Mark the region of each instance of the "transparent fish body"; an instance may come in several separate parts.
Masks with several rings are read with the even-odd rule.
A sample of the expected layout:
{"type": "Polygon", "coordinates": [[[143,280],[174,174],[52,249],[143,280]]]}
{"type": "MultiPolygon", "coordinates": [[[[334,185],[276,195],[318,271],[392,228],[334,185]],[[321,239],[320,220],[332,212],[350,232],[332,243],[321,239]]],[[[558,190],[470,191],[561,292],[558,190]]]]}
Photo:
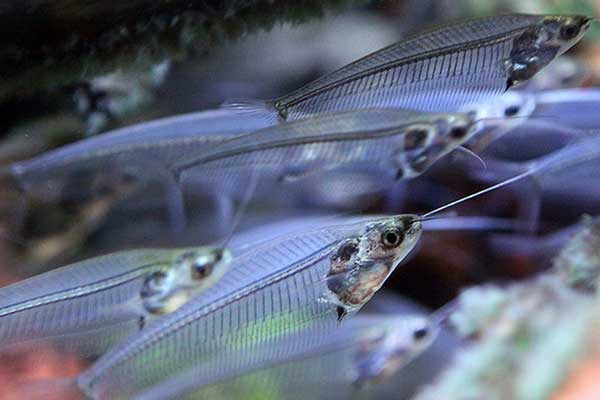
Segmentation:
{"type": "Polygon", "coordinates": [[[266,103],[275,110],[281,120],[291,120],[304,118],[314,114],[371,107],[391,107],[408,108],[429,111],[457,111],[462,105],[481,101],[502,93],[510,86],[528,80],[538,71],[578,41],[589,26],[590,19],[580,16],[571,17],[514,14],[486,17],[454,23],[427,31],[373,53],[319,79],[287,95],[266,103]],[[572,28],[567,36],[562,34],[566,26],[572,28]]]}
{"type": "Polygon", "coordinates": [[[76,351],[85,356],[101,354],[128,334],[138,331],[197,295],[210,286],[222,276],[231,260],[231,254],[225,250],[217,262],[214,255],[222,253],[219,248],[199,247],[175,249],[150,249],[123,251],[82,261],[0,288],[0,348],[5,349],[21,345],[29,347],[45,341],[76,351]],[[203,278],[196,275],[200,269],[198,264],[211,269],[203,278]]]}
{"type": "MultiPolygon", "coordinates": [[[[537,119],[533,118],[522,122],[511,130],[495,138],[488,138],[492,141],[486,144],[484,149],[477,149],[477,151],[488,159],[516,161],[525,161],[537,159],[578,141],[588,139],[598,135],[600,130],[585,130],[566,125],[552,119],[537,119]]],[[[476,138],[475,146],[481,145],[485,139],[479,142],[476,138]]]]}
{"type": "MultiPolygon", "coordinates": [[[[287,184],[287,190],[303,189],[302,184],[323,176],[351,174],[363,172],[380,177],[383,181],[392,182],[397,178],[411,177],[420,174],[438,159],[457,147],[473,134],[471,117],[463,114],[428,113],[393,109],[372,109],[324,115],[309,119],[287,123],[268,128],[224,142],[179,163],[175,167],[182,181],[204,182],[220,193],[232,193],[243,188],[252,175],[258,173],[260,184],[264,184],[266,188],[275,184],[287,184]]],[[[360,192],[366,191],[359,187],[360,192]]]]}
{"type": "Polygon", "coordinates": [[[597,184],[598,175],[600,171],[600,137],[594,135],[590,137],[573,142],[544,156],[523,162],[503,162],[492,161],[488,162],[488,170],[477,174],[488,180],[501,181],[491,188],[495,189],[528,178],[535,182],[535,196],[528,196],[527,200],[528,204],[540,203],[542,196],[544,201],[555,202],[562,205],[568,199],[570,207],[561,211],[563,214],[573,212],[579,215],[586,212],[595,213],[599,211],[597,199],[600,194],[600,190],[597,184]]]}
{"type": "MultiPolygon", "coordinates": [[[[584,224],[577,223],[565,228],[540,236],[513,234],[499,234],[491,236],[489,239],[492,248],[499,254],[504,254],[529,257],[539,263],[540,266],[551,260],[574,234],[581,230],[584,224]]],[[[597,217],[593,219],[596,223],[600,222],[600,218],[597,217]]]]}
{"type": "Polygon", "coordinates": [[[236,348],[252,349],[257,346],[266,350],[280,336],[311,326],[334,329],[345,314],[357,311],[383,283],[396,266],[414,246],[420,235],[421,228],[414,216],[398,216],[386,218],[335,225],[311,231],[298,232],[252,246],[247,251],[235,252],[231,270],[209,290],[177,311],[106,354],[78,378],[79,387],[90,396],[97,398],[127,398],[145,388],[176,376],[194,365],[208,365],[227,351],[236,348]],[[395,247],[381,248],[380,240],[396,239],[395,247]]]}
{"type": "Polygon", "coordinates": [[[26,190],[41,185],[51,186],[73,174],[92,173],[115,164],[126,173],[144,177],[156,175],[157,171],[167,170],[163,175],[168,173],[168,166],[180,158],[190,156],[207,145],[216,143],[237,134],[247,133],[268,126],[264,119],[254,116],[245,116],[222,110],[216,110],[167,118],[128,127],[77,142],[49,152],[29,160],[12,164],[9,169],[22,188],[26,190]]]}
{"type": "Polygon", "coordinates": [[[216,363],[192,368],[173,379],[146,390],[135,397],[139,400],[184,398],[189,399],[244,399],[252,392],[270,398],[309,398],[313,399],[350,398],[354,394],[366,394],[374,382],[378,384],[399,370],[429,346],[436,336],[437,328],[429,327],[426,318],[415,315],[392,316],[369,315],[353,318],[332,332],[313,327],[281,337],[267,349],[256,348],[250,351],[242,348],[233,350],[216,363]]]}
{"type": "Polygon", "coordinates": [[[600,130],[600,117],[597,112],[600,108],[600,88],[574,88],[572,89],[562,89],[542,91],[535,93],[536,105],[536,109],[533,116],[547,116],[558,121],[560,123],[576,129],[587,130],[600,130]]]}
{"type": "Polygon", "coordinates": [[[80,205],[111,197],[110,209],[117,204],[123,205],[134,193],[145,193],[148,200],[158,200],[160,207],[167,209],[169,222],[176,231],[182,230],[186,223],[184,196],[181,187],[174,178],[170,165],[182,158],[188,157],[206,147],[236,135],[249,132],[267,126],[268,122],[259,116],[241,115],[225,110],[215,110],[168,118],[132,126],[84,140],[43,154],[29,160],[15,163],[4,168],[0,173],[11,178],[11,185],[24,194],[21,199],[25,210],[28,203],[54,204],[61,203],[80,205]]]}

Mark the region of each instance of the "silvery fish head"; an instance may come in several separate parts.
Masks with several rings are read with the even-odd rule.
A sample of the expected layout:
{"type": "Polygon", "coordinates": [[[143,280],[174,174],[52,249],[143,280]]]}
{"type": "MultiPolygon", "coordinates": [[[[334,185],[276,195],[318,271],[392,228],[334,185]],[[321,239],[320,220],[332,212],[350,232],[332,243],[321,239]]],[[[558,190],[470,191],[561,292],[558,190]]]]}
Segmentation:
{"type": "Polygon", "coordinates": [[[590,26],[592,19],[586,16],[574,15],[572,16],[546,16],[536,25],[528,29],[514,40],[513,47],[510,57],[505,63],[508,76],[507,87],[527,81],[555,58],[569,49],[581,39],[590,26]]]}
{"type": "Polygon", "coordinates": [[[429,321],[424,316],[409,315],[391,318],[383,324],[374,324],[373,328],[366,332],[354,355],[356,376],[353,383],[361,387],[371,383],[379,383],[395,374],[417,356],[428,348],[436,337],[439,330],[435,327],[430,326],[429,321]]]}
{"type": "Polygon", "coordinates": [[[221,278],[229,268],[232,260],[231,252],[227,249],[216,247],[201,247],[174,251],[174,261],[166,270],[157,272],[147,277],[142,288],[141,295],[145,308],[149,313],[160,315],[173,312],[196,295],[209,287],[221,278]]]}
{"type": "Polygon", "coordinates": [[[541,47],[545,46],[550,47],[554,46],[559,48],[557,56],[562,54],[576,44],[580,40],[590,27],[592,18],[580,15],[573,15],[569,16],[548,16],[544,18],[540,32],[541,47]]]}
{"type": "Polygon", "coordinates": [[[441,158],[461,145],[475,133],[475,121],[473,116],[466,114],[432,114],[427,116],[430,122],[416,122],[406,127],[403,144],[395,151],[393,162],[397,170],[397,178],[409,178],[417,176],[423,173],[441,158]]]}
{"type": "Polygon", "coordinates": [[[417,215],[406,214],[387,218],[372,222],[367,224],[362,234],[347,239],[339,244],[330,257],[329,262],[329,269],[326,278],[328,290],[328,299],[337,305],[338,317],[342,318],[348,311],[356,311],[362,307],[383,284],[387,278],[395,268],[409,253],[415,246],[419,239],[422,231],[422,226],[417,215]]]}

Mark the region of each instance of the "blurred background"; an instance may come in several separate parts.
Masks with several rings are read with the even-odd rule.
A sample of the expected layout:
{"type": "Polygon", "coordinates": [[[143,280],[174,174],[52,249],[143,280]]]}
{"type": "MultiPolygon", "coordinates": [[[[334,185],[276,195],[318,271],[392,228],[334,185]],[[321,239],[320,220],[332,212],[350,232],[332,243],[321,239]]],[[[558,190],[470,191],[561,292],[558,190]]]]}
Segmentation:
{"type": "MultiPolygon", "coordinates": [[[[68,143],[142,121],[217,107],[228,99],[275,98],[337,68],[429,26],[456,19],[509,12],[600,15],[600,1],[568,0],[493,1],[459,0],[360,1],[356,0],[307,1],[261,0],[195,1],[137,0],[119,4],[96,0],[77,2],[67,0],[9,0],[0,5],[0,165],[28,158],[68,143]]],[[[527,277],[545,266],[566,232],[584,213],[597,214],[597,205],[583,199],[539,199],[530,183],[524,182],[484,197],[455,210],[461,215],[537,220],[530,232],[468,231],[428,232],[414,256],[393,274],[384,287],[428,308],[437,308],[456,296],[461,288],[483,282],[527,277]],[[561,205],[570,200],[569,210],[561,205]]],[[[231,229],[220,225],[208,207],[184,233],[172,234],[163,208],[153,206],[137,207],[134,201],[123,201],[123,189],[118,187],[76,204],[27,205],[27,213],[14,212],[19,196],[8,189],[9,183],[0,182],[0,286],[85,257],[132,247],[214,243],[231,229]]],[[[419,178],[399,184],[388,192],[349,201],[327,200],[315,208],[283,210],[281,215],[266,217],[262,205],[256,205],[243,220],[241,230],[256,223],[290,215],[319,212],[342,213],[370,213],[423,212],[484,187],[486,183],[473,181],[465,171],[465,162],[451,156],[419,178]]],[[[597,85],[600,78],[600,24],[594,24],[582,42],[528,84],[538,89],[597,85]]],[[[13,382],[24,377],[71,376],[86,365],[86,361],[48,350],[36,355],[35,362],[19,352],[0,355],[0,382],[13,382]]],[[[9,385],[0,389],[0,398],[11,398],[9,385]]]]}

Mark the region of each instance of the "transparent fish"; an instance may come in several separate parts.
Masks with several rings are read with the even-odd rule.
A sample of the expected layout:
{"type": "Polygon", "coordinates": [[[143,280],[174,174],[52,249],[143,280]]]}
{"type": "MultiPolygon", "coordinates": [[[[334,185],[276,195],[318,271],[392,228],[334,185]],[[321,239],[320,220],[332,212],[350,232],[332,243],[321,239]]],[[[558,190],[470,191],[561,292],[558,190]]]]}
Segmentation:
{"type": "Polygon", "coordinates": [[[29,197],[46,202],[69,199],[79,200],[97,197],[109,190],[115,190],[123,186],[130,188],[139,187],[143,183],[152,182],[164,187],[165,204],[169,207],[175,225],[181,225],[183,201],[180,189],[168,167],[177,160],[190,156],[205,147],[236,135],[249,132],[267,126],[268,122],[259,116],[245,116],[222,110],[215,110],[172,117],[131,126],[74,143],[27,160],[9,165],[0,172],[11,178],[15,186],[29,197]]]}
{"type": "Polygon", "coordinates": [[[580,40],[589,27],[591,19],[584,16],[555,16],[512,14],[486,17],[448,24],[419,34],[380,50],[335,71],[285,96],[263,103],[232,103],[227,106],[248,113],[272,110],[273,119],[292,120],[304,118],[314,114],[381,106],[407,108],[429,111],[455,111],[462,105],[477,102],[502,93],[508,88],[531,78],[541,69],[580,40]]]}
{"type": "MultiPolygon", "coordinates": [[[[497,160],[510,161],[527,161],[542,157],[580,140],[588,139],[598,135],[600,130],[586,130],[573,127],[552,119],[529,119],[522,122],[508,132],[502,134],[498,137],[492,137],[484,138],[485,132],[481,138],[477,137],[473,145],[477,151],[489,161],[497,160]],[[483,144],[484,140],[490,143],[483,144]]],[[[494,132],[491,136],[497,136],[494,132]]]]}
{"type": "MultiPolygon", "coordinates": [[[[530,148],[533,144],[541,142],[539,135],[556,136],[559,130],[564,133],[560,136],[585,136],[585,132],[597,133],[600,129],[600,118],[597,114],[600,104],[600,90],[596,88],[578,88],[574,89],[562,89],[533,92],[523,91],[514,91],[508,92],[497,98],[483,103],[465,106],[461,111],[474,113],[482,126],[478,126],[478,134],[468,145],[477,151],[481,151],[491,143],[505,137],[508,133],[512,137],[521,137],[525,140],[529,135],[536,136],[535,140],[530,140],[530,148]],[[500,120],[501,126],[496,125],[500,120]]],[[[506,145],[516,151],[521,149],[522,143],[514,147],[506,145]]]]}
{"type": "Polygon", "coordinates": [[[303,183],[309,182],[315,186],[321,179],[331,186],[332,182],[344,175],[354,176],[360,172],[379,178],[382,186],[397,179],[414,177],[422,173],[441,157],[458,147],[473,134],[473,119],[466,114],[442,114],[393,109],[372,109],[324,115],[309,119],[282,124],[232,139],[198,153],[191,158],[180,162],[174,166],[182,181],[188,180],[209,185],[211,189],[220,193],[234,193],[244,187],[251,174],[259,172],[259,182],[269,189],[272,197],[272,184],[286,185],[288,191],[305,189],[303,183]]]}
{"type": "Polygon", "coordinates": [[[495,190],[527,178],[536,184],[525,198],[526,205],[534,210],[535,215],[530,218],[538,218],[541,200],[553,202],[561,206],[561,214],[572,213],[579,215],[583,213],[595,213],[600,211],[597,200],[600,196],[600,188],[597,183],[600,170],[600,137],[593,134],[590,138],[582,139],[541,157],[523,162],[488,162],[488,169],[473,174],[487,181],[501,181],[496,184],[485,189],[487,191],[495,190]],[[564,207],[564,202],[568,201],[569,207],[564,207]]]}
{"type": "Polygon", "coordinates": [[[174,311],[182,305],[217,282],[229,268],[232,258],[230,251],[215,247],[192,247],[176,249],[146,249],[119,252],[82,261],[0,288],[0,348],[6,349],[18,345],[31,345],[46,340],[70,349],[75,349],[83,355],[99,355],[130,333],[138,331],[159,318],[174,311]]]}
{"type": "Polygon", "coordinates": [[[267,398],[306,399],[347,399],[358,394],[365,396],[401,369],[430,345],[437,335],[438,327],[429,325],[425,317],[410,315],[375,315],[357,316],[332,332],[312,327],[280,337],[276,342],[263,349],[258,348],[248,351],[244,348],[236,348],[225,354],[220,362],[191,369],[172,379],[148,389],[133,398],[140,400],[184,398],[189,399],[246,399],[250,393],[267,398]]]}
{"type": "Polygon", "coordinates": [[[500,183],[504,185],[529,177],[533,179],[544,188],[550,188],[559,184],[564,190],[566,185],[572,187],[571,185],[581,185],[585,183],[591,183],[585,188],[592,191],[596,185],[590,184],[596,181],[600,168],[600,137],[592,134],[590,137],[578,140],[544,156],[520,163],[500,162],[491,164],[490,170],[486,175],[495,176],[502,176],[518,174],[500,183]]]}
{"type": "Polygon", "coordinates": [[[372,299],[361,312],[400,316],[414,314],[425,315],[429,314],[428,321],[430,327],[439,328],[435,333],[435,339],[427,349],[409,364],[399,370],[391,377],[382,382],[371,386],[367,396],[360,397],[362,398],[387,400],[392,399],[412,399],[417,392],[432,381],[432,377],[438,376],[450,364],[456,351],[460,348],[461,342],[452,330],[444,322],[440,326],[435,320],[440,314],[434,311],[431,315],[429,310],[409,299],[393,292],[382,289],[372,299]]]}
{"type": "Polygon", "coordinates": [[[583,130],[600,129],[600,115],[597,114],[600,107],[600,88],[575,88],[571,89],[561,89],[536,92],[535,95],[536,109],[533,115],[548,116],[567,126],[583,130]]]}
{"type": "Polygon", "coordinates": [[[177,375],[191,366],[208,365],[226,349],[245,347],[250,351],[254,346],[266,347],[279,336],[310,326],[320,326],[324,329],[334,329],[346,314],[355,312],[376,292],[398,264],[412,249],[420,237],[421,225],[414,215],[401,215],[379,219],[359,218],[345,224],[292,234],[257,245],[234,256],[231,270],[202,296],[188,303],[179,310],[126,341],[102,357],[87,371],[78,378],[79,385],[85,393],[94,398],[126,398],[148,386],[177,375]]]}
{"type": "MultiPolygon", "coordinates": [[[[550,261],[573,235],[585,227],[585,223],[580,222],[570,226],[551,232],[541,236],[518,234],[498,234],[490,237],[489,241],[494,252],[511,257],[528,257],[541,267],[546,267],[546,263],[550,261]]],[[[600,222],[600,218],[593,218],[596,223],[600,222]]]]}

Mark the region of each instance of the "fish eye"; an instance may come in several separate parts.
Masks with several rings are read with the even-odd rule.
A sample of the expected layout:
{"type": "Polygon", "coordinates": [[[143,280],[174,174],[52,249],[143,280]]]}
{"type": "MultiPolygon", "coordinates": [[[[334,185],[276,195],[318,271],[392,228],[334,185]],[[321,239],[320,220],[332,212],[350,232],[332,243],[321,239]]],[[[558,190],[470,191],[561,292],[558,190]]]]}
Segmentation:
{"type": "Polygon", "coordinates": [[[428,333],[428,329],[425,327],[417,329],[413,332],[413,338],[418,341],[419,340],[421,340],[426,337],[428,333]]]}
{"type": "Polygon", "coordinates": [[[565,25],[561,27],[560,32],[560,37],[565,40],[571,40],[575,38],[579,33],[580,29],[577,25],[576,25],[572,23],[565,25]]]}
{"type": "Polygon", "coordinates": [[[396,229],[391,229],[383,232],[382,237],[382,242],[384,246],[388,248],[392,248],[396,247],[401,244],[404,238],[404,234],[396,229]]]}
{"type": "Polygon", "coordinates": [[[466,136],[467,132],[467,128],[460,126],[455,126],[450,129],[449,134],[452,139],[462,139],[466,136]]]}
{"type": "Polygon", "coordinates": [[[520,107],[516,105],[513,105],[509,106],[505,109],[504,114],[507,117],[509,117],[517,115],[520,110],[520,107]]]}
{"type": "Polygon", "coordinates": [[[405,136],[404,141],[404,150],[412,150],[419,147],[424,147],[428,134],[427,130],[419,128],[413,129],[408,131],[405,136]]]}
{"type": "Polygon", "coordinates": [[[191,267],[192,269],[192,274],[195,280],[196,279],[201,279],[205,278],[211,274],[214,267],[214,264],[210,262],[194,262],[191,267]]]}

